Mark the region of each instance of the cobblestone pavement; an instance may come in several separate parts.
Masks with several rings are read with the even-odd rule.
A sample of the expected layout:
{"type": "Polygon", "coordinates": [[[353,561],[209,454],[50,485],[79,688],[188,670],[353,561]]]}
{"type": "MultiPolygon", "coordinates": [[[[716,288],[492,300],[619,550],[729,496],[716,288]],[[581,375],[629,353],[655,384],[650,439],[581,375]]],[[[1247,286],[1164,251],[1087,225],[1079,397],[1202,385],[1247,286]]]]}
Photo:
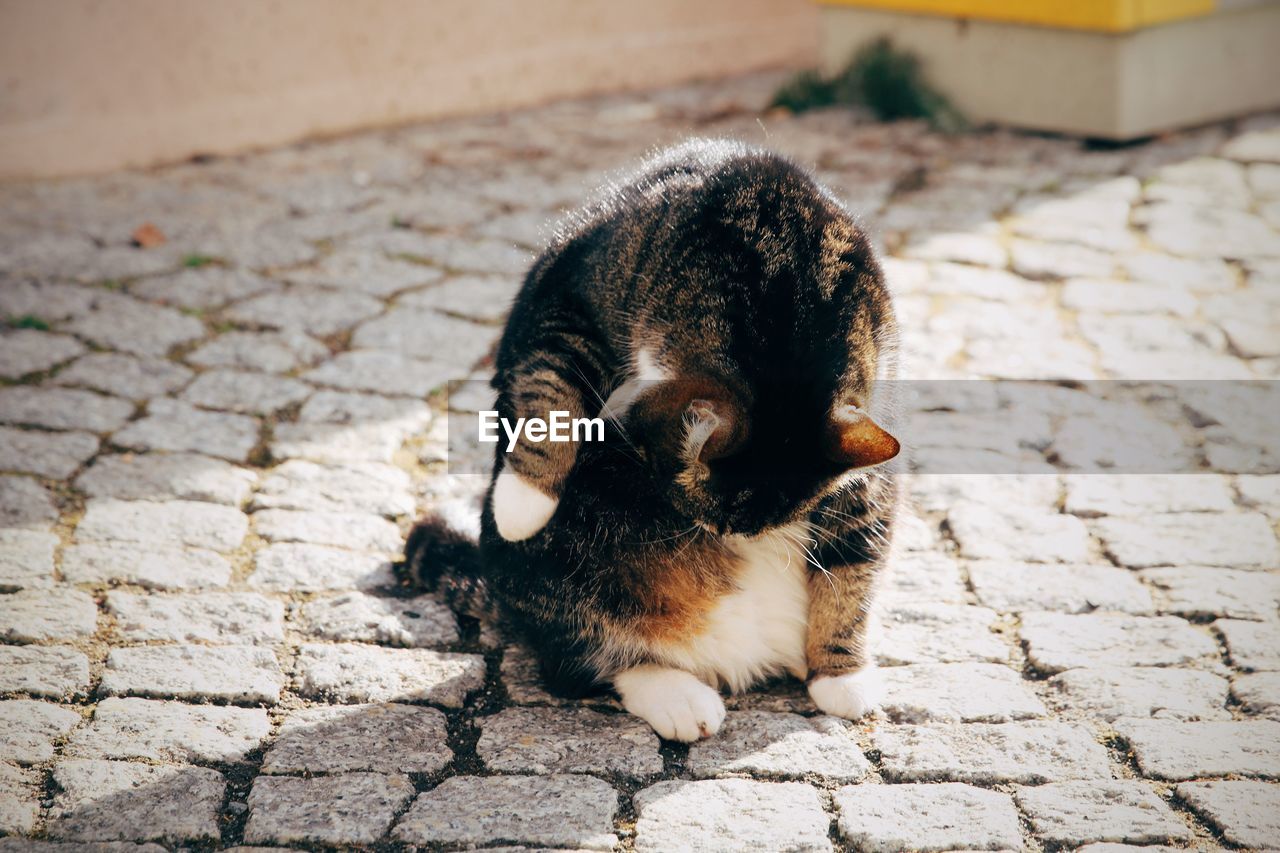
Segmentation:
{"type": "MultiPolygon", "coordinates": [[[[689,747],[663,743],[611,701],[558,703],[540,689],[529,654],[493,629],[460,623],[437,602],[399,587],[391,569],[407,525],[423,507],[475,492],[475,481],[443,472],[443,380],[480,375],[509,299],[548,222],[609,171],[656,143],[698,132],[761,141],[814,165],[875,231],[900,301],[910,377],[1278,378],[1280,368],[1280,118],[1271,115],[1114,149],[1003,131],[944,137],[911,123],[877,125],[849,112],[760,115],[776,76],[410,127],[161,170],[0,187],[0,517],[0,833],[0,849],[34,849],[36,842],[139,841],[166,845],[499,846],[642,850],[1056,848],[1121,845],[1280,847],[1279,466],[1240,461],[1227,426],[1203,416],[1195,450],[1215,471],[1184,477],[1075,475],[1080,448],[1061,438],[1027,443],[1038,475],[913,478],[880,649],[891,690],[882,714],[856,725],[817,715],[799,688],[786,684],[734,699],[721,736],[689,747]],[[149,221],[167,240],[148,249],[130,245],[135,230],[149,221]]],[[[944,423],[942,446],[966,433],[944,423]]]]}

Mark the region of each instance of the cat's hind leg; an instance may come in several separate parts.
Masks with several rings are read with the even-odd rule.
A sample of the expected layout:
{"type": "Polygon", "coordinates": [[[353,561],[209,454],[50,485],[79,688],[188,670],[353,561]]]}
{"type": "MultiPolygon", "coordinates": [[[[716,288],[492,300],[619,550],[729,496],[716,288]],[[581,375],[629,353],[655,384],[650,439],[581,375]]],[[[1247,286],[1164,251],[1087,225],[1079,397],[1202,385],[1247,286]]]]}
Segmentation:
{"type": "Polygon", "coordinates": [[[689,742],[714,735],[723,723],[726,711],[720,693],[687,671],[651,664],[646,664],[631,668],[613,677],[613,683],[627,711],[643,719],[664,739],[689,742]]]}

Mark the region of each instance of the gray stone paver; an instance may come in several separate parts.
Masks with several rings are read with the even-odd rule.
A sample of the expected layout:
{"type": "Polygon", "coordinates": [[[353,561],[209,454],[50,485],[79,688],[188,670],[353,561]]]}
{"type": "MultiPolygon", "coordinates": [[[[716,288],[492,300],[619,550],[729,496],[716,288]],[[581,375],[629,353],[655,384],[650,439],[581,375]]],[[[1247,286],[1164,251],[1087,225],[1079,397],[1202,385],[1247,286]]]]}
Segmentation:
{"type": "Polygon", "coordinates": [[[81,720],[80,715],[74,710],[49,703],[30,700],[0,700],[0,760],[25,765],[40,763],[54,757],[54,742],[69,733],[81,720]]]}
{"type": "Polygon", "coordinates": [[[490,770],[511,773],[581,773],[590,772],[644,778],[661,772],[663,764],[658,751],[659,742],[652,730],[629,715],[607,715],[587,709],[513,708],[479,720],[481,735],[476,747],[477,753],[490,770]]]}
{"type": "Polygon", "coordinates": [[[274,654],[267,648],[248,646],[209,647],[192,645],[115,648],[108,656],[99,691],[104,696],[135,696],[270,704],[277,701],[285,680],[274,654]]]}
{"type": "Polygon", "coordinates": [[[635,844],[637,851],[725,851],[783,849],[808,853],[823,853],[832,849],[828,836],[829,818],[822,810],[816,789],[798,782],[764,782],[742,779],[690,781],[664,781],[638,792],[634,798],[637,815],[635,844]]]}
{"type": "Polygon", "coordinates": [[[618,795],[606,782],[587,776],[553,775],[547,776],[453,777],[419,796],[391,833],[396,840],[412,844],[444,843],[473,845],[502,840],[538,847],[602,850],[612,850],[618,841],[613,832],[613,818],[618,806],[618,795]]]}
{"type": "Polygon", "coordinates": [[[1190,841],[1191,831],[1146,784],[1136,781],[1090,781],[1054,783],[1036,787],[1020,787],[1015,794],[1019,805],[1028,815],[1035,833],[1047,841],[1062,844],[1079,844],[1087,842],[1124,842],[1137,844],[1190,841]]]}
{"type": "Polygon", "coordinates": [[[1275,759],[1280,753],[1280,722],[1262,720],[1243,722],[1187,722],[1156,720],[1123,719],[1115,722],[1115,728],[1129,744],[1143,773],[1155,779],[1180,780],[1214,776],[1235,775],[1280,779],[1280,764],[1275,759]]]}
{"type": "Polygon", "coordinates": [[[437,773],[455,758],[448,742],[445,715],[431,708],[389,703],[305,708],[291,713],[286,717],[274,742],[264,757],[262,772],[274,774],[369,772],[395,773],[437,773]]]}
{"type": "MultiPolygon", "coordinates": [[[[887,689],[880,713],[854,724],[817,716],[802,684],[785,677],[725,702],[731,711],[719,735],[669,755],[609,691],[575,700],[549,694],[529,649],[401,584],[392,569],[407,524],[422,510],[479,498],[480,478],[445,475],[446,405],[465,412],[491,399],[489,354],[531,257],[588,190],[661,140],[704,132],[760,140],[758,114],[779,78],[775,74],[458,119],[153,170],[0,187],[0,655],[0,831],[87,842],[114,838],[216,846],[226,828],[245,825],[245,842],[300,846],[413,844],[668,849],[947,849],[1185,844],[1188,825],[1239,845],[1274,846],[1276,730],[1280,722],[1280,457],[1267,389],[1215,382],[1202,389],[958,382],[931,390],[947,398],[912,421],[913,460],[929,473],[909,477],[875,644],[887,689]],[[153,220],[170,240],[154,250],[126,245],[131,227],[153,220]],[[480,380],[448,402],[433,391],[460,377],[480,380]],[[232,803],[213,769],[235,766],[232,803]],[[184,269],[193,253],[215,261],[184,269]]],[[[768,144],[810,165],[861,214],[880,245],[902,323],[903,377],[930,379],[1274,378],[1279,376],[1280,144],[1273,114],[1109,150],[995,128],[942,137],[913,122],[879,124],[843,110],[767,115],[768,144]]]]}
{"type": "Polygon", "coordinates": [[[697,742],[691,746],[688,761],[689,770],[698,778],[745,775],[767,778],[803,778],[814,776],[835,782],[854,782],[865,776],[871,769],[846,721],[826,716],[807,718],[792,714],[757,711],[738,711],[727,715],[717,737],[697,742]]]}
{"type": "Polygon", "coordinates": [[[68,646],[0,646],[0,693],[27,693],[35,696],[54,699],[69,698],[86,690],[89,685],[89,660],[83,652],[68,646]]]}
{"type": "Polygon", "coordinates": [[[1177,795],[1214,826],[1218,828],[1229,842],[1249,848],[1263,849],[1272,847],[1280,835],[1280,785],[1248,781],[1184,782],[1176,787],[1177,795]]]}
{"type": "Polygon", "coordinates": [[[249,797],[250,818],[245,830],[245,841],[249,843],[305,844],[372,844],[385,833],[395,815],[413,797],[414,789],[407,776],[353,773],[305,779],[262,775],[256,779],[249,797]]]}
{"type": "Polygon", "coordinates": [[[839,817],[837,823],[840,835],[857,849],[887,853],[899,851],[942,851],[964,849],[1019,849],[1022,843],[1017,811],[1009,794],[957,783],[924,783],[908,785],[876,786],[865,785],[843,787],[834,794],[839,817]]]}
{"type": "Polygon", "coordinates": [[[243,761],[247,753],[266,739],[272,727],[263,709],[200,705],[136,698],[106,698],[97,704],[92,721],[75,733],[66,746],[65,754],[82,758],[136,760],[171,763],[243,761]]]}
{"type": "Polygon", "coordinates": [[[35,586],[49,586],[53,583],[54,550],[58,543],[58,537],[50,533],[17,529],[0,529],[0,591],[10,591],[35,586]]]}
{"type": "Polygon", "coordinates": [[[120,454],[100,456],[75,479],[75,486],[90,497],[114,498],[126,500],[185,500],[204,501],[239,506],[245,499],[259,477],[253,470],[233,465],[220,459],[189,453],[165,453],[152,455],[120,454]]]}
{"type": "Polygon", "coordinates": [[[196,841],[219,838],[217,816],[223,798],[225,779],[220,773],[207,768],[187,766],[155,766],[124,762],[76,759],[61,762],[54,768],[53,779],[60,789],[49,812],[48,835],[56,839],[87,842],[126,840],[196,841]]]}

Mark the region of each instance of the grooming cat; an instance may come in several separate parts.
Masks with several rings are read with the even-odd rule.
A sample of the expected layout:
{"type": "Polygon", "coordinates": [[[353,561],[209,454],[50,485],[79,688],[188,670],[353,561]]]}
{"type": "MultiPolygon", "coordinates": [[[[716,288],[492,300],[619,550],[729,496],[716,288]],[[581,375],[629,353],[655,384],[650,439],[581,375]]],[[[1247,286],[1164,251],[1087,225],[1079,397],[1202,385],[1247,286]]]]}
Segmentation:
{"type": "Polygon", "coordinates": [[[406,547],[406,565],[428,589],[439,586],[456,607],[474,612],[493,606],[534,644],[550,687],[566,694],[612,685],[628,711],[645,719],[664,738],[689,741],[715,733],[725,716],[719,687],[738,691],[773,673],[806,679],[812,700],[823,712],[854,719],[874,708],[879,688],[867,641],[869,606],[887,554],[897,488],[886,463],[898,453],[898,442],[873,420],[886,418],[881,396],[894,372],[896,327],[888,292],[867,240],[842,207],[798,167],[775,155],[730,142],[694,141],[661,153],[566,226],[530,270],[496,354],[497,411],[508,421],[560,412],[609,418],[604,441],[574,443],[520,442],[509,454],[500,442],[477,545],[433,517],[417,526],[406,547]]]}

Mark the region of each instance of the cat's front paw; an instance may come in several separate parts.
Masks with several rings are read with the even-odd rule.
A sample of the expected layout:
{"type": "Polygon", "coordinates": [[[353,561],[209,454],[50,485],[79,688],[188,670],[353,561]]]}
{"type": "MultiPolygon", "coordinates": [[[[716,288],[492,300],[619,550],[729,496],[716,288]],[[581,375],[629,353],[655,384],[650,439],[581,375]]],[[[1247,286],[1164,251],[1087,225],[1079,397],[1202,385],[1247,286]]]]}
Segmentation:
{"type": "Polygon", "coordinates": [[[522,541],[534,535],[546,525],[556,511],[558,499],[548,496],[514,471],[508,468],[498,475],[492,496],[494,520],[499,534],[507,541],[522,541]]]}
{"type": "Polygon", "coordinates": [[[884,694],[883,680],[877,668],[872,664],[859,670],[832,676],[817,677],[809,683],[808,688],[811,698],[818,709],[827,714],[847,719],[858,719],[873,711],[879,706],[884,694]]]}
{"type": "Polygon", "coordinates": [[[688,672],[654,665],[643,665],[614,676],[614,685],[627,711],[645,720],[663,739],[690,742],[713,735],[719,730],[726,713],[723,701],[718,692],[688,672]]]}

